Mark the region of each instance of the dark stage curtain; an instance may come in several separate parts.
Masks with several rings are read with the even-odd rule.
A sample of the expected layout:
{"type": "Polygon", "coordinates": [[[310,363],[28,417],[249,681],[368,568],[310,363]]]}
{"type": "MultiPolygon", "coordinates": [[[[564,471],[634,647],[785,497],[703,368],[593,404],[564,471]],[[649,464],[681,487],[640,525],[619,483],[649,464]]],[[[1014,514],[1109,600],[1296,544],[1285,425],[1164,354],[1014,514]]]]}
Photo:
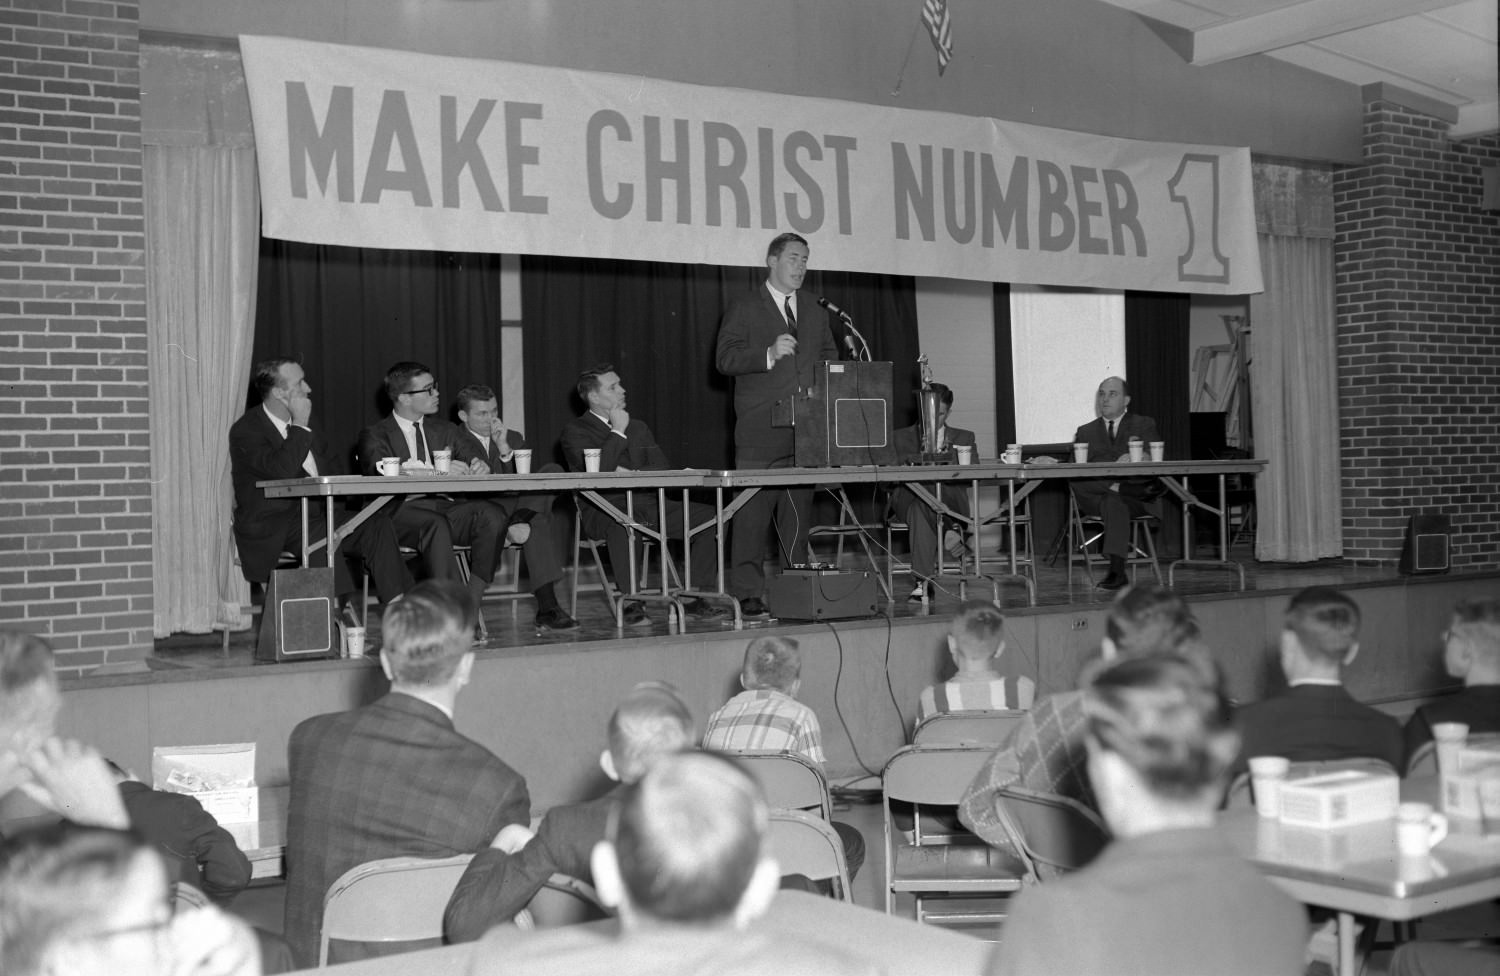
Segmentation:
{"type": "Polygon", "coordinates": [[[501,356],[499,259],[497,255],[370,249],[305,244],[262,238],[253,361],[284,355],[300,359],[313,391],[313,423],[323,434],[332,453],[351,458],[359,431],[390,411],[381,386],[386,369],[400,360],[416,360],[432,368],[443,397],[442,416],[451,419],[452,395],[469,383],[485,383],[499,390],[501,356]]]}
{"type": "Polygon", "coordinates": [[[996,283],[993,287],[993,332],[995,375],[995,399],[997,444],[1003,451],[1004,445],[1016,442],[1016,429],[1011,308],[1009,302],[1009,283],[996,283]]]}
{"type": "Polygon", "coordinates": [[[1166,445],[1166,457],[1172,460],[1189,458],[1191,393],[1189,372],[1190,298],[1183,294],[1127,291],[1125,295],[1125,327],[1126,369],[1131,395],[1130,410],[1153,418],[1166,445]]]}
{"type": "MultiPolygon", "coordinates": [[[[584,408],[574,392],[579,371],[602,361],[614,364],[627,391],[629,412],[649,425],[674,465],[716,469],[733,467],[732,380],[719,374],[713,364],[718,326],[725,308],[744,293],[764,285],[765,269],[523,255],[521,267],[526,373],[526,414],[534,446],[554,451],[564,423],[584,408]]],[[[877,358],[896,362],[895,423],[912,423],[917,347],[914,283],[908,278],[813,270],[804,283],[799,301],[813,301],[822,294],[849,312],[877,358]]],[[[842,349],[844,330],[834,318],[834,338],[842,349]]]]}

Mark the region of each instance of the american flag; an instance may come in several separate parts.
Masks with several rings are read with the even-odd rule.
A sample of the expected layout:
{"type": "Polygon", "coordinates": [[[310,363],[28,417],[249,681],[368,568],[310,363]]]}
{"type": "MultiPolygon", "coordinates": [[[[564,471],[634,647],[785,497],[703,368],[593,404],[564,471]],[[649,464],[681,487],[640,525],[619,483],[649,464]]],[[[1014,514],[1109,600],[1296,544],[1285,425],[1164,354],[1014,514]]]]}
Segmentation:
{"type": "Polygon", "coordinates": [[[921,18],[930,36],[937,53],[940,77],[952,59],[952,30],[951,19],[946,0],[924,0],[921,18]]]}

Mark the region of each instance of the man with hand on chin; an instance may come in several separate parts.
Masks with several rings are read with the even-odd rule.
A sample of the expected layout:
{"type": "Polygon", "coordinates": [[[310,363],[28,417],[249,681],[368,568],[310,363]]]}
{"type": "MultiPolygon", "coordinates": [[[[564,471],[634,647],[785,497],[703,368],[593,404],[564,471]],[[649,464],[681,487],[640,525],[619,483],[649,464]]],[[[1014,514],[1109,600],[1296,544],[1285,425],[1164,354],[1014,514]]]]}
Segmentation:
{"type": "MultiPolygon", "coordinates": [[[[1131,517],[1150,514],[1146,503],[1156,496],[1158,486],[1153,479],[1081,479],[1072,481],[1072,490],[1082,513],[1102,518],[1104,532],[1101,549],[1109,561],[1109,572],[1097,585],[1103,589],[1116,590],[1126,586],[1125,563],[1129,550],[1131,517]]],[[[1146,444],[1160,440],[1153,418],[1126,412],[1131,398],[1125,381],[1119,377],[1109,377],[1101,383],[1096,393],[1097,419],[1078,428],[1073,442],[1088,444],[1088,462],[1122,462],[1130,460],[1129,443],[1135,438],[1146,444]]]]}
{"type": "MultiPolygon", "coordinates": [[[[563,571],[551,514],[554,496],[549,494],[518,495],[506,492],[488,498],[506,517],[506,539],[522,549],[537,605],[536,626],[542,631],[568,631],[578,629],[578,623],[560,606],[554,588],[563,571]]],[[[496,393],[487,385],[469,385],[460,390],[455,398],[460,425],[454,446],[453,471],[458,474],[493,475],[516,474],[515,452],[528,446],[521,432],[508,428],[499,414],[496,393]]],[[[552,462],[538,469],[543,472],[561,472],[560,466],[552,462]]]]}

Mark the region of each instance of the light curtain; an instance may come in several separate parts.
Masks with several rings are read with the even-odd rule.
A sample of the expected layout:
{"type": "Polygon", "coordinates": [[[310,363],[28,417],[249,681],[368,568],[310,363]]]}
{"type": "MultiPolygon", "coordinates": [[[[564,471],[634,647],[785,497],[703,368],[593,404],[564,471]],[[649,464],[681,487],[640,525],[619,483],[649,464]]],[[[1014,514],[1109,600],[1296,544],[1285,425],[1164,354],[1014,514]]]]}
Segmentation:
{"type": "Polygon", "coordinates": [[[248,603],[248,586],[234,563],[231,527],[232,493],[226,432],[244,406],[255,315],[259,207],[254,150],[245,148],[144,146],[148,343],[150,387],[155,608],[154,631],[156,638],[180,631],[203,633],[218,627],[244,628],[240,607],[248,603]]]}
{"type": "Polygon", "coordinates": [[[1257,481],[1256,556],[1257,560],[1303,562],[1343,555],[1340,486],[1340,445],[1332,241],[1324,237],[1260,234],[1260,249],[1266,292],[1251,297],[1252,357],[1249,366],[1256,455],[1270,462],[1257,481]]]}

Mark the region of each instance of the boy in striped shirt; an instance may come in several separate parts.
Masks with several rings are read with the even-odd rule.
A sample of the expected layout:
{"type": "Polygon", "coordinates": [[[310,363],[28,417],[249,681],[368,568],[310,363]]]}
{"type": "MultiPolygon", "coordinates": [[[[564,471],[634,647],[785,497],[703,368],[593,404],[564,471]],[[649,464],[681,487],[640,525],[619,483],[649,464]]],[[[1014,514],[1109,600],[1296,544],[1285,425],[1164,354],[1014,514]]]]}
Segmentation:
{"type": "Polygon", "coordinates": [[[949,681],[930,686],[920,694],[917,723],[932,715],[949,711],[972,710],[1030,709],[1034,693],[1034,681],[1008,658],[1003,667],[1000,662],[1005,649],[1003,616],[999,608],[988,602],[973,600],[963,604],[951,623],[947,640],[950,653],[958,671],[949,681]]]}

